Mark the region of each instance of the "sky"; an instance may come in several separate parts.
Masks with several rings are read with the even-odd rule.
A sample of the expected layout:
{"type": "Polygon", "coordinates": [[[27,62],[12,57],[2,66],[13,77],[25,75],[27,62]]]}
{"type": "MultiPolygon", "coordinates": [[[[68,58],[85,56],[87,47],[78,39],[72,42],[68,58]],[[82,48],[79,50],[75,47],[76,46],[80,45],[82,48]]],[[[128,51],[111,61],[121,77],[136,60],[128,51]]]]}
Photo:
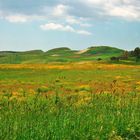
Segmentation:
{"type": "Polygon", "coordinates": [[[68,47],[75,50],[81,50],[87,48],[91,46],[106,45],[121,48],[127,50],[131,50],[136,47],[140,47],[140,0],[0,0],[0,51],[21,51],[39,49],[46,51],[53,48],[62,47],[68,47]]]}

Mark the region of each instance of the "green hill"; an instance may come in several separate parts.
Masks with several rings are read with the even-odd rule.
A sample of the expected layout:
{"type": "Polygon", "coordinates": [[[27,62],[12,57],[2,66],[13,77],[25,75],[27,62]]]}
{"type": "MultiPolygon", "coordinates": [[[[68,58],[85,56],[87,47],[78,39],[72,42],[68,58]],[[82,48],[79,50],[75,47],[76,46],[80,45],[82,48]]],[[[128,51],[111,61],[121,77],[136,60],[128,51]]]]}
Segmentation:
{"type": "Polygon", "coordinates": [[[73,54],[77,51],[71,50],[70,48],[64,47],[60,47],[62,48],[58,48],[52,49],[46,52],[46,55],[53,56],[66,56],[75,55],[73,54]]]}
{"type": "Polygon", "coordinates": [[[117,48],[106,46],[96,46],[94,47],[87,48],[89,49],[83,54],[92,55],[99,54],[97,55],[106,54],[110,54],[108,55],[113,54],[119,54],[123,52],[125,50],[122,50],[117,48]]]}
{"type": "Polygon", "coordinates": [[[45,53],[41,50],[31,50],[29,51],[21,52],[21,54],[26,54],[24,55],[28,54],[32,54],[30,55],[34,54],[38,54],[45,53]]]}
{"type": "Polygon", "coordinates": [[[124,51],[124,50],[119,49],[117,48],[106,46],[91,46],[93,47],[89,47],[83,54],[82,52],[82,55],[87,56],[92,56],[90,57],[94,56],[94,58],[98,58],[107,59],[113,56],[117,56],[115,57],[122,55],[124,51]]]}
{"type": "Polygon", "coordinates": [[[40,63],[57,62],[69,62],[80,61],[84,61],[88,60],[89,61],[96,60],[99,58],[100,58],[106,61],[107,60],[112,56],[119,56],[125,51],[117,48],[106,46],[97,46],[93,47],[93,46],[83,50],[71,50],[70,48],[64,47],[57,48],[46,51],[48,52],[44,52],[41,50],[34,50],[21,52],[7,51],[1,51],[0,54],[0,64],[12,64],[29,63],[40,63]]]}

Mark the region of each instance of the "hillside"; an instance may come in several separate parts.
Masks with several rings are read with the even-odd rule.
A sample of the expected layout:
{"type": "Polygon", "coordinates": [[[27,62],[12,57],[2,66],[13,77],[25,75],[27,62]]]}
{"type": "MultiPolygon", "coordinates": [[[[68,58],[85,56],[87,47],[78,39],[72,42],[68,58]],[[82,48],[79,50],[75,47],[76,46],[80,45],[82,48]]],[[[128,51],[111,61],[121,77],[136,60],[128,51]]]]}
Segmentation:
{"type": "Polygon", "coordinates": [[[117,48],[106,46],[94,46],[96,47],[92,47],[88,48],[88,49],[84,54],[90,55],[94,55],[97,54],[95,55],[107,54],[111,55],[112,54],[119,54],[123,52],[123,50],[117,48]]]}
{"type": "Polygon", "coordinates": [[[60,47],[62,48],[57,48],[49,50],[46,52],[46,55],[53,56],[70,56],[75,55],[73,54],[77,51],[71,50],[70,48],[64,47],[60,47]]]}
{"type": "Polygon", "coordinates": [[[71,50],[70,48],[64,47],[57,48],[46,51],[48,52],[44,52],[41,50],[34,50],[22,52],[6,51],[1,51],[0,54],[0,64],[11,64],[30,63],[39,63],[58,62],[69,62],[80,61],[84,61],[89,60],[87,61],[96,60],[99,58],[100,58],[106,61],[107,59],[108,61],[110,57],[115,56],[119,56],[125,51],[117,48],[106,46],[93,46],[83,50],[71,50]]]}
{"type": "Polygon", "coordinates": [[[113,56],[119,56],[125,51],[117,48],[106,46],[93,46],[91,47],[90,47],[84,50],[83,50],[79,52],[83,52],[84,53],[79,53],[84,57],[93,57],[93,59],[102,58],[103,59],[107,59],[113,56]]]}

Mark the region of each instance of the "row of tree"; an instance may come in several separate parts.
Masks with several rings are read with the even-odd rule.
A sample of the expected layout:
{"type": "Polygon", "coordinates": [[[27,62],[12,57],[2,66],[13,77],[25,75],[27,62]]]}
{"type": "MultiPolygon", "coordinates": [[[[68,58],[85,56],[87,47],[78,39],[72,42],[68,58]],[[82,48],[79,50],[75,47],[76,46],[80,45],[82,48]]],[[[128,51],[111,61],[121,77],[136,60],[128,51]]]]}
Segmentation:
{"type": "Polygon", "coordinates": [[[139,59],[140,61],[140,48],[138,47],[133,50],[135,51],[130,51],[129,54],[131,57],[136,57],[137,62],[139,59]]]}
{"type": "Polygon", "coordinates": [[[121,56],[117,57],[111,57],[110,60],[113,61],[125,60],[129,60],[127,59],[134,57],[137,63],[137,61],[140,61],[140,48],[138,47],[133,50],[131,51],[124,51],[124,52],[121,56]]]}

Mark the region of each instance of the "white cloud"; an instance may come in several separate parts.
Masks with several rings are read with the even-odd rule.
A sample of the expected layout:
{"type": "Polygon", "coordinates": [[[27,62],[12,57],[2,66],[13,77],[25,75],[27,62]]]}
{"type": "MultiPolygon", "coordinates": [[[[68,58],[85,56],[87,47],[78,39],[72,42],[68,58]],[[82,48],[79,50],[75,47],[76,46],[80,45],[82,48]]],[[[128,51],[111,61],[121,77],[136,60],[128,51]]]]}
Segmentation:
{"type": "Polygon", "coordinates": [[[72,16],[67,16],[66,18],[66,22],[68,22],[70,24],[80,24],[81,23],[80,20],[77,19],[72,16]]]}
{"type": "Polygon", "coordinates": [[[18,3],[10,4],[9,0],[6,0],[2,2],[0,9],[0,18],[2,18],[14,23],[24,23],[33,20],[47,20],[52,22],[56,22],[63,21],[63,23],[67,23],[71,25],[75,24],[84,27],[91,27],[90,21],[101,19],[104,21],[106,19],[119,18],[122,20],[140,21],[140,0],[78,0],[74,1],[70,0],[53,0],[55,1],[49,0],[45,1],[43,0],[35,1],[31,0],[29,3],[29,7],[26,1],[28,0],[22,1],[18,3]],[[86,20],[89,19],[91,20],[86,20]]]}
{"type": "Polygon", "coordinates": [[[43,30],[51,30],[56,31],[54,30],[59,31],[71,32],[83,35],[91,35],[93,34],[89,32],[84,30],[77,30],[72,27],[68,25],[65,25],[53,23],[50,23],[42,25],[39,27],[43,30]]]}
{"type": "Polygon", "coordinates": [[[65,16],[67,14],[67,10],[70,8],[67,6],[62,4],[58,4],[60,5],[55,6],[52,11],[52,15],[55,16],[65,16]]]}
{"type": "MultiPolygon", "coordinates": [[[[103,16],[119,17],[126,20],[135,20],[139,21],[140,19],[140,1],[138,0],[88,0],[85,2],[84,0],[80,0],[84,3],[89,7],[95,9],[94,8],[98,9],[98,13],[97,11],[98,16],[102,15],[103,16]]],[[[93,11],[91,10],[92,12],[96,12],[93,10],[93,11]]]]}
{"type": "Polygon", "coordinates": [[[67,25],[66,26],[59,24],[51,23],[47,23],[49,24],[41,25],[40,27],[41,29],[46,30],[54,30],[63,31],[74,32],[74,30],[71,26],[67,25]]]}
{"type": "Polygon", "coordinates": [[[71,16],[67,16],[66,18],[66,22],[70,24],[76,24],[83,27],[91,27],[92,25],[88,23],[87,24],[87,20],[82,18],[78,18],[71,16]],[[85,23],[85,21],[86,21],[86,22],[85,23]]]}
{"type": "Polygon", "coordinates": [[[78,30],[77,33],[83,35],[92,35],[92,33],[84,30],[78,30]]]}
{"type": "MultiPolygon", "coordinates": [[[[106,0],[88,0],[86,1],[82,0],[87,4],[91,4],[89,5],[94,4],[100,4],[106,2],[106,0]]],[[[112,0],[112,1],[113,1],[114,0],[112,0]]]]}
{"type": "Polygon", "coordinates": [[[36,21],[34,20],[38,21],[39,20],[42,21],[40,20],[44,21],[42,20],[47,19],[45,16],[35,15],[27,15],[13,14],[9,14],[4,16],[0,14],[0,18],[4,19],[12,23],[24,23],[32,21],[36,21]]]}
{"type": "Polygon", "coordinates": [[[139,20],[140,16],[140,12],[139,15],[137,11],[133,6],[115,6],[114,5],[106,7],[105,11],[107,12],[105,13],[111,16],[118,17],[119,17],[123,18],[127,20],[139,20]],[[106,9],[110,8],[110,10],[108,10],[106,9]]]}
{"type": "Polygon", "coordinates": [[[17,23],[23,23],[27,22],[28,18],[27,16],[21,15],[8,15],[10,16],[7,16],[4,18],[10,22],[17,23]]]}

